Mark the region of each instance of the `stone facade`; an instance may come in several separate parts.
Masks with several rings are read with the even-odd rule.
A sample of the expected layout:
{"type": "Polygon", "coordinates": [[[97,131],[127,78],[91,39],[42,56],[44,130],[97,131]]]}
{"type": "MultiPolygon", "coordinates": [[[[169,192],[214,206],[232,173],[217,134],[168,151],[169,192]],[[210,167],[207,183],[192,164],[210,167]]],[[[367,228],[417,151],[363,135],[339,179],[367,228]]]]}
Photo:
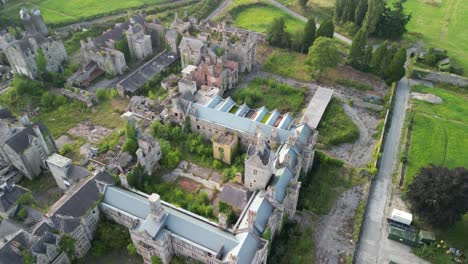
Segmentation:
{"type": "Polygon", "coordinates": [[[20,18],[23,24],[24,29],[27,33],[34,34],[38,33],[44,36],[48,36],[48,31],[43,18],[40,11],[37,9],[29,10],[23,7],[20,11],[20,18]]]}
{"type": "Polygon", "coordinates": [[[88,64],[92,62],[96,63],[98,67],[110,75],[122,75],[127,68],[125,57],[123,53],[117,50],[105,47],[101,48],[97,48],[93,41],[89,38],[87,43],[81,39],[81,46],[80,50],[81,58],[81,62],[83,66],[88,64]]]}
{"type": "Polygon", "coordinates": [[[269,182],[274,171],[274,165],[275,153],[270,148],[265,138],[263,138],[259,133],[258,139],[256,145],[250,145],[247,152],[248,156],[245,161],[244,186],[248,189],[252,191],[254,190],[265,189],[269,182]]]}
{"type": "Polygon", "coordinates": [[[63,71],[63,63],[67,60],[67,55],[63,43],[50,37],[47,38],[37,33],[33,35],[27,34],[20,40],[15,40],[10,37],[8,45],[4,51],[13,73],[26,76],[32,79],[36,78],[39,70],[36,63],[36,58],[38,53],[38,49],[41,49],[44,55],[46,62],[46,70],[50,72],[59,72],[63,71]]]}
{"type": "Polygon", "coordinates": [[[133,20],[131,20],[128,30],[125,33],[126,35],[131,57],[138,60],[142,60],[152,54],[152,47],[151,36],[145,34],[144,28],[142,25],[138,24],[133,20]]]}
{"type": "Polygon", "coordinates": [[[213,157],[216,159],[222,160],[224,163],[231,164],[233,160],[233,156],[236,154],[238,145],[238,137],[232,134],[224,133],[220,133],[212,138],[213,150],[213,157]]]}
{"type": "Polygon", "coordinates": [[[159,161],[162,157],[162,154],[159,143],[154,138],[147,134],[144,135],[138,138],[138,145],[139,147],[136,152],[138,163],[142,165],[145,169],[145,171],[148,175],[152,175],[155,168],[159,166],[159,161]]]}
{"type": "Polygon", "coordinates": [[[1,150],[2,156],[6,158],[9,164],[11,164],[24,174],[27,178],[32,179],[39,175],[43,170],[47,169],[45,162],[48,156],[58,151],[51,134],[43,124],[39,122],[37,122],[31,125],[27,125],[25,128],[14,134],[6,140],[1,150]]]}

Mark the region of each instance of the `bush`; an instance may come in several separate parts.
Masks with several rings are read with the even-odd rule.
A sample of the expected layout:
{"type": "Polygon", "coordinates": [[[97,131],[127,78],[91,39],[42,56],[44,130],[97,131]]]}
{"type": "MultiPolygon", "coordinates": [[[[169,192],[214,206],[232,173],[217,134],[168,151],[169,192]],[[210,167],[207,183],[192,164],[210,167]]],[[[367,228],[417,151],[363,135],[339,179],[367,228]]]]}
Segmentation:
{"type": "Polygon", "coordinates": [[[127,122],[125,131],[126,141],[122,147],[122,150],[134,156],[138,148],[137,133],[137,131],[134,125],[129,122],[127,122]]]}
{"type": "Polygon", "coordinates": [[[28,213],[26,209],[24,208],[22,208],[17,212],[16,217],[19,220],[23,220],[27,218],[28,217],[28,213]]]}
{"type": "Polygon", "coordinates": [[[108,97],[105,89],[103,88],[98,88],[96,92],[96,97],[98,100],[98,101],[102,102],[108,99],[108,97]]]}
{"type": "Polygon", "coordinates": [[[137,251],[134,245],[132,244],[134,243],[129,243],[127,246],[127,251],[129,255],[134,255],[138,252],[137,251]]]}

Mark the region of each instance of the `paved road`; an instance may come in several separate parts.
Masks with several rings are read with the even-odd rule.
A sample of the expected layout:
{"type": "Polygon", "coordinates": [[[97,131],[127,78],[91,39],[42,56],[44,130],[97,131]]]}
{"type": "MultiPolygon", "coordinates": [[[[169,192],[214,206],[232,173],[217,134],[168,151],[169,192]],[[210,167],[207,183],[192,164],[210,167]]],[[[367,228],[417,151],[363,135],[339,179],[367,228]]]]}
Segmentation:
{"type": "MultiPolygon", "coordinates": [[[[308,19],[305,17],[297,13],[278,2],[274,0],[269,0],[269,2],[286,12],[295,17],[305,22],[307,22],[308,19]]],[[[346,37],[335,32],[334,35],[334,37],[348,44],[352,44],[352,40],[346,37]]],[[[321,25],[317,24],[317,28],[318,27],[321,25]]]]}
{"type": "Polygon", "coordinates": [[[363,226],[363,231],[360,240],[361,241],[355,255],[355,263],[362,264],[373,264],[388,263],[391,261],[402,264],[428,263],[420,259],[410,252],[410,248],[400,243],[387,239],[387,228],[386,217],[388,212],[386,212],[387,204],[391,198],[392,187],[392,175],[393,171],[404,121],[405,113],[409,98],[409,80],[404,78],[398,83],[395,95],[395,105],[392,116],[391,123],[385,143],[379,172],[375,180],[374,187],[368,198],[368,208],[363,226]]]}
{"type": "Polygon", "coordinates": [[[222,4],[207,17],[206,20],[211,20],[220,14],[225,8],[231,4],[232,0],[225,0],[222,4]]]}

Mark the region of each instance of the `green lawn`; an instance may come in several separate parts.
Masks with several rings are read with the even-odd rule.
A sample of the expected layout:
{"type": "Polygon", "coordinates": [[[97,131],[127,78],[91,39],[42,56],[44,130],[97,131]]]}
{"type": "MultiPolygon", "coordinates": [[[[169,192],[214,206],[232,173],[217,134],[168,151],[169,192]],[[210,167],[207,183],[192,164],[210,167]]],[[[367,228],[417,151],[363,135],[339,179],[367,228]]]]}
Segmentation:
{"type": "MultiPolygon", "coordinates": [[[[414,86],[411,90],[423,93],[430,93],[440,97],[444,100],[442,104],[432,104],[416,100],[412,100],[412,111],[410,114],[414,115],[411,123],[410,138],[410,144],[407,156],[407,168],[404,180],[404,187],[409,185],[421,167],[427,166],[430,164],[452,168],[457,167],[468,167],[468,99],[464,93],[435,87],[433,88],[422,86],[414,86]]],[[[447,241],[450,245],[464,251],[468,250],[468,246],[466,236],[468,232],[468,214],[465,214],[462,220],[458,221],[448,229],[440,230],[436,230],[437,238],[447,241]]]]}
{"type": "Polygon", "coordinates": [[[75,102],[61,106],[50,112],[43,112],[34,118],[34,121],[39,120],[46,125],[51,132],[54,138],[57,138],[65,133],[80,122],[86,120],[90,121],[95,124],[110,128],[124,127],[124,120],[120,117],[129,102],[125,99],[119,98],[114,99],[103,102],[94,107],[94,112],[93,110],[75,102]]]}
{"type": "Polygon", "coordinates": [[[413,120],[408,158],[407,169],[405,177],[405,185],[410,184],[420,168],[432,164],[452,168],[460,166],[468,167],[468,124],[461,123],[416,113],[413,120]]]}
{"type": "Polygon", "coordinates": [[[305,64],[307,56],[304,54],[294,52],[290,52],[285,50],[277,49],[268,57],[263,66],[266,71],[274,73],[303,81],[312,81],[312,70],[310,66],[305,64]]]}
{"type": "Polygon", "coordinates": [[[465,67],[465,75],[468,75],[468,32],[467,28],[468,10],[468,6],[466,0],[408,0],[404,5],[405,9],[408,13],[412,13],[411,19],[408,25],[408,33],[405,38],[413,42],[422,41],[431,46],[447,49],[450,56],[460,62],[465,67]],[[441,2],[439,7],[436,2],[441,2]]]}
{"type": "Polygon", "coordinates": [[[357,127],[353,122],[349,116],[345,113],[343,108],[340,104],[340,102],[333,98],[328,106],[317,129],[318,129],[319,133],[318,142],[322,148],[326,148],[332,145],[336,145],[344,143],[353,143],[358,139],[359,135],[359,131],[357,127]]]}
{"type": "Polygon", "coordinates": [[[415,111],[430,115],[461,122],[468,124],[468,97],[465,96],[452,91],[450,91],[438,88],[432,88],[424,86],[419,85],[412,87],[412,91],[423,93],[428,93],[433,94],[442,98],[444,102],[441,104],[433,104],[421,101],[413,100],[412,104],[415,111]]]}
{"type": "Polygon", "coordinates": [[[245,102],[249,107],[258,108],[264,106],[271,111],[277,108],[281,113],[290,112],[296,115],[303,106],[305,98],[305,89],[290,86],[286,84],[278,83],[273,79],[268,79],[256,78],[246,87],[238,90],[233,94],[233,98],[238,104],[242,104],[245,102]]]}
{"type": "Polygon", "coordinates": [[[124,11],[130,8],[134,8],[146,5],[152,5],[167,2],[169,0],[129,0],[125,1],[119,0],[67,0],[21,0],[19,1],[8,1],[6,8],[1,8],[0,13],[7,14],[18,14],[19,10],[24,6],[29,7],[34,7],[39,8],[47,24],[55,24],[71,22],[94,17],[104,14],[106,14],[117,11],[124,11]]]}
{"type": "Polygon", "coordinates": [[[265,33],[268,27],[272,22],[274,18],[284,17],[285,22],[287,31],[292,33],[298,30],[302,30],[305,24],[304,22],[292,16],[278,8],[269,4],[261,2],[261,3],[246,4],[240,5],[230,10],[230,14],[232,15],[233,21],[235,25],[242,28],[259,32],[265,33]]]}

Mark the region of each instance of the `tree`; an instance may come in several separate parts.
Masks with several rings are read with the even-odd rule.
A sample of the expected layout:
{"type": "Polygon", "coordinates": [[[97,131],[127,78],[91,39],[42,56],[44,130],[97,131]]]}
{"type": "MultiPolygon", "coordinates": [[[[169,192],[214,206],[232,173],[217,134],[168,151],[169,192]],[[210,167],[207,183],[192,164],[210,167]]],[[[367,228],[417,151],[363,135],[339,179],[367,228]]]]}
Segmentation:
{"type": "Polygon", "coordinates": [[[37,67],[39,73],[42,74],[46,72],[47,63],[44,52],[43,51],[41,48],[38,48],[36,51],[36,55],[35,59],[37,67]]]}
{"type": "Polygon", "coordinates": [[[306,6],[308,2],[308,0],[298,0],[300,5],[302,8],[306,7],[306,6]]]}
{"type": "Polygon", "coordinates": [[[128,41],[125,33],[122,33],[122,38],[114,44],[116,50],[117,50],[121,51],[124,55],[126,61],[128,62],[131,60],[130,51],[128,44],[128,41]]]}
{"type": "Polygon", "coordinates": [[[77,242],[69,235],[65,234],[63,234],[60,239],[59,246],[60,250],[64,252],[68,255],[69,258],[74,258],[74,257],[76,249],[75,243],[77,242]]]}
{"type": "Polygon", "coordinates": [[[303,42],[303,46],[305,47],[309,47],[312,46],[316,36],[316,24],[315,19],[309,18],[304,28],[303,42]]]}
{"type": "Polygon", "coordinates": [[[137,189],[141,189],[144,185],[144,181],[147,176],[146,175],[144,169],[144,167],[139,164],[137,164],[137,165],[133,167],[131,171],[127,174],[127,181],[130,186],[135,188],[137,189]]]}
{"type": "Polygon", "coordinates": [[[406,26],[411,18],[411,14],[405,15],[404,10],[403,4],[407,0],[400,0],[393,3],[393,8],[385,7],[378,20],[376,27],[375,35],[382,38],[395,39],[399,38],[407,31],[406,26]]]}
{"type": "Polygon", "coordinates": [[[22,251],[21,249],[21,253],[23,258],[23,263],[26,264],[34,264],[35,262],[35,258],[27,249],[23,249],[22,251]]]}
{"type": "Polygon", "coordinates": [[[409,186],[406,194],[411,205],[412,211],[416,213],[424,222],[433,226],[443,227],[450,226],[462,217],[468,210],[468,170],[465,168],[459,168],[451,169],[435,166],[429,166],[421,169],[409,186]]]}
{"type": "Polygon", "coordinates": [[[392,82],[399,81],[405,74],[405,70],[404,65],[406,61],[406,49],[402,48],[400,48],[392,59],[390,63],[386,69],[384,78],[386,82],[389,86],[392,82]]]}
{"type": "Polygon", "coordinates": [[[328,38],[320,37],[315,40],[314,44],[310,47],[307,59],[307,61],[315,70],[321,71],[327,68],[332,68],[336,67],[339,61],[339,54],[338,50],[335,45],[333,40],[328,38]]]}
{"type": "Polygon", "coordinates": [[[161,260],[158,256],[152,256],[151,259],[151,264],[162,264],[163,262],[161,260]]]}
{"type": "Polygon", "coordinates": [[[316,38],[322,37],[333,38],[334,30],[334,25],[332,20],[331,19],[327,19],[322,23],[316,33],[316,38]]]}
{"type": "Polygon", "coordinates": [[[107,100],[107,94],[104,88],[98,88],[96,92],[96,99],[97,97],[98,101],[102,102],[106,100],[107,100]]]}
{"type": "Polygon", "coordinates": [[[137,136],[137,132],[135,126],[129,122],[127,120],[125,133],[126,135],[126,142],[123,144],[122,149],[123,151],[127,152],[132,155],[136,155],[135,154],[138,148],[137,136]]]}
{"type": "Polygon", "coordinates": [[[346,7],[346,0],[336,0],[335,8],[334,13],[334,21],[337,23],[344,22],[342,21],[344,10],[346,7]]]}
{"type": "Polygon", "coordinates": [[[354,23],[359,26],[361,26],[363,21],[364,21],[366,14],[368,5],[368,1],[366,0],[359,0],[354,13],[354,23]]]}
{"type": "Polygon", "coordinates": [[[282,48],[288,48],[290,44],[291,40],[291,38],[289,34],[285,29],[286,28],[284,20],[281,16],[280,18],[274,18],[273,22],[267,30],[266,37],[270,45],[276,46],[282,48]]]}
{"type": "Polygon", "coordinates": [[[377,23],[380,17],[380,16],[384,9],[385,5],[385,1],[383,0],[368,0],[368,6],[365,18],[363,24],[363,26],[367,28],[369,34],[371,34],[375,31],[377,23]]]}
{"type": "Polygon", "coordinates": [[[388,44],[386,40],[385,42],[381,43],[373,53],[372,58],[370,62],[370,67],[372,72],[377,75],[381,76],[383,73],[383,62],[388,48],[388,44]]]}
{"type": "Polygon", "coordinates": [[[137,251],[134,245],[132,244],[134,243],[129,243],[127,246],[127,250],[129,255],[134,255],[138,252],[137,251]]]}
{"type": "Polygon", "coordinates": [[[27,218],[28,214],[28,212],[23,206],[17,213],[17,215],[16,215],[19,220],[25,220],[23,219],[27,218]]]}
{"type": "Polygon", "coordinates": [[[354,68],[362,71],[363,70],[368,67],[366,60],[366,49],[368,34],[367,35],[367,31],[363,26],[357,33],[354,37],[353,40],[350,52],[348,59],[348,64],[352,66],[354,68]]]}

